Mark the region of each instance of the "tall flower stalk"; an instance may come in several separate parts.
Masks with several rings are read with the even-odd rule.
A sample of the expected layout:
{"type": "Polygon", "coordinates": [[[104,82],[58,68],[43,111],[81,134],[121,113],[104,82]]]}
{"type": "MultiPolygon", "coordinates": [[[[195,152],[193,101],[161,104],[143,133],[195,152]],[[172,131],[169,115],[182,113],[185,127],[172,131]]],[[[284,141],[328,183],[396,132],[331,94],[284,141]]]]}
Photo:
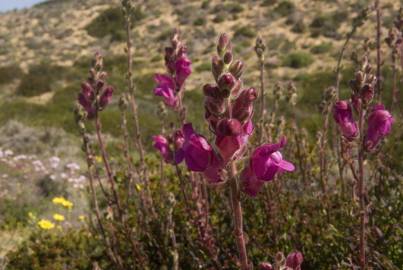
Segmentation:
{"type": "Polygon", "coordinates": [[[373,153],[378,146],[381,140],[390,133],[392,125],[394,121],[390,113],[380,104],[373,104],[372,101],[376,85],[377,77],[371,74],[372,69],[368,61],[367,55],[362,62],[361,69],[357,72],[354,80],[350,81],[350,85],[352,89],[352,94],[350,100],[337,101],[333,108],[333,114],[343,138],[343,147],[344,151],[343,156],[350,167],[354,178],[357,184],[356,192],[359,202],[359,222],[360,226],[359,235],[359,264],[362,269],[366,269],[366,253],[367,245],[366,240],[367,236],[366,227],[368,220],[367,212],[365,171],[364,164],[367,155],[373,153]],[[355,143],[356,141],[358,156],[355,163],[351,149],[355,143]],[[355,120],[354,114],[354,110],[359,122],[355,120]],[[358,163],[358,172],[356,169],[356,163],[358,163]]]}
{"type": "Polygon", "coordinates": [[[239,255],[241,270],[247,270],[251,268],[247,253],[243,224],[243,220],[241,200],[241,191],[255,197],[265,182],[273,180],[277,173],[294,170],[294,166],[283,159],[279,149],[285,145],[285,138],[277,144],[265,144],[257,148],[253,153],[251,158],[246,164],[241,174],[238,174],[238,161],[242,159],[246,150],[249,138],[253,131],[252,119],[254,108],[253,104],[257,97],[256,89],[252,88],[242,89],[242,83],[243,63],[239,60],[233,60],[232,44],[227,34],[221,34],[217,44],[217,54],[212,59],[212,73],[215,80],[215,84],[206,84],[203,88],[205,99],[204,105],[205,109],[205,117],[214,136],[214,144],[210,144],[206,138],[195,131],[191,123],[184,124],[181,130],[176,131],[177,136],[169,141],[160,137],[157,141],[163,143],[155,145],[165,160],[176,165],[184,161],[188,169],[192,172],[201,173],[209,184],[213,186],[228,184],[230,189],[230,199],[233,213],[234,235],[239,255]]]}

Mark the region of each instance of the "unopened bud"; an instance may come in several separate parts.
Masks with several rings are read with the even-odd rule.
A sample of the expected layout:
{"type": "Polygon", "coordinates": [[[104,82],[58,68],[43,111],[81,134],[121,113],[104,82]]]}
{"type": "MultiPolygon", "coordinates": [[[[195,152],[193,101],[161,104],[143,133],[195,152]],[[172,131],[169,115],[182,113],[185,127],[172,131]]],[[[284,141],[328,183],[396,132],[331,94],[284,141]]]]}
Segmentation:
{"type": "Polygon", "coordinates": [[[220,35],[217,46],[217,53],[220,55],[222,55],[228,47],[230,43],[230,41],[228,35],[225,33],[224,33],[220,35]]]}
{"type": "Polygon", "coordinates": [[[218,98],[206,97],[205,102],[205,108],[213,115],[220,115],[224,113],[226,108],[225,107],[224,99],[220,98],[218,98]]]}
{"type": "Polygon", "coordinates": [[[240,134],[242,130],[242,126],[240,122],[236,119],[226,119],[228,118],[220,120],[217,124],[217,126],[216,130],[218,135],[223,136],[235,136],[240,134]]]}
{"type": "Polygon", "coordinates": [[[223,63],[227,65],[231,64],[232,60],[233,60],[233,56],[232,52],[228,51],[224,54],[223,61],[225,62],[223,63]]]}
{"type": "Polygon", "coordinates": [[[238,97],[235,100],[232,107],[232,117],[237,119],[242,123],[243,123],[250,118],[253,112],[253,102],[257,97],[257,93],[255,89],[254,88],[250,88],[242,91],[238,97]]]}
{"type": "Polygon", "coordinates": [[[238,60],[234,62],[231,65],[229,70],[232,75],[236,78],[239,79],[242,75],[244,67],[244,65],[242,61],[238,60]]]}
{"type": "Polygon", "coordinates": [[[274,270],[273,266],[269,263],[267,262],[263,262],[259,264],[259,270],[274,270]]]}
{"type": "Polygon", "coordinates": [[[213,75],[216,80],[217,81],[219,77],[222,73],[224,68],[224,64],[223,63],[219,58],[220,57],[214,56],[212,59],[212,71],[213,75]]]}
{"type": "Polygon", "coordinates": [[[374,94],[374,90],[372,86],[368,84],[365,84],[361,90],[361,97],[364,103],[368,104],[373,98],[374,94]]]}
{"type": "Polygon", "coordinates": [[[230,91],[234,86],[236,82],[236,80],[234,76],[230,73],[226,73],[222,75],[221,75],[218,81],[218,86],[220,89],[221,90],[228,90],[230,91]]]}
{"type": "Polygon", "coordinates": [[[210,84],[206,84],[205,86],[204,84],[203,91],[204,95],[207,96],[215,98],[219,97],[219,90],[218,86],[210,84]]]}

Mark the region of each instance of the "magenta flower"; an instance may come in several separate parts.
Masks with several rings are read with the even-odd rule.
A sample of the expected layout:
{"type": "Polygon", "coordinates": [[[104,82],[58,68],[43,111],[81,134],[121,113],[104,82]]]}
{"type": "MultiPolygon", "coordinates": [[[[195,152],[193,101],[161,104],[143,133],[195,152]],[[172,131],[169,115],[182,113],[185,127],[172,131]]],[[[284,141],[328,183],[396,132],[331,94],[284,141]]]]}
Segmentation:
{"type": "Polygon", "coordinates": [[[181,163],[184,158],[184,153],[182,148],[184,141],[183,134],[181,130],[177,130],[172,137],[168,138],[162,135],[157,135],[152,137],[154,142],[153,144],[154,148],[158,150],[166,163],[177,164],[181,163]]]}
{"type": "Polygon", "coordinates": [[[223,163],[220,156],[216,154],[212,147],[204,137],[194,132],[192,124],[188,123],[183,126],[184,141],[182,149],[185,161],[186,164],[189,170],[197,172],[203,172],[209,182],[217,182],[221,181],[221,171],[223,167],[223,163]]]}
{"type": "Polygon", "coordinates": [[[171,41],[172,46],[165,48],[165,63],[167,70],[167,74],[155,74],[155,80],[157,83],[157,85],[154,89],[154,94],[163,98],[165,104],[170,107],[176,109],[178,104],[178,99],[181,97],[176,94],[182,90],[184,82],[188,78],[192,71],[191,68],[191,63],[190,59],[186,56],[186,48],[180,40],[177,32],[173,37],[171,41]]]}
{"type": "Polygon", "coordinates": [[[157,85],[154,89],[154,95],[163,97],[163,100],[166,105],[173,108],[176,107],[177,103],[177,98],[175,94],[175,84],[173,80],[170,76],[162,74],[155,74],[154,79],[156,81],[157,85]]]}
{"type": "Polygon", "coordinates": [[[84,109],[87,113],[88,118],[90,119],[94,117],[95,115],[96,110],[93,103],[94,103],[95,99],[95,92],[91,85],[86,82],[81,84],[81,92],[79,93],[78,100],[80,104],[84,109]]]}
{"type": "Polygon", "coordinates": [[[269,263],[267,262],[263,262],[259,264],[259,270],[274,270],[273,266],[269,263]]]}
{"type": "Polygon", "coordinates": [[[192,124],[188,123],[183,126],[183,131],[185,139],[183,147],[184,154],[184,158],[187,166],[191,171],[201,172],[207,169],[210,160],[213,152],[213,148],[211,146],[204,137],[194,132],[192,124]]]}
{"type": "Polygon", "coordinates": [[[390,133],[393,122],[394,124],[394,119],[390,113],[386,110],[382,104],[376,104],[373,108],[368,118],[368,127],[367,132],[365,138],[365,145],[367,150],[371,150],[376,147],[380,140],[390,133]]]}
{"type": "Polygon", "coordinates": [[[161,135],[157,135],[152,137],[153,141],[154,141],[153,146],[159,151],[165,162],[170,163],[172,162],[173,158],[172,152],[169,147],[169,143],[168,139],[161,135]]]}
{"type": "Polygon", "coordinates": [[[112,98],[112,95],[114,91],[113,87],[109,86],[107,86],[102,93],[100,97],[99,105],[101,110],[102,109],[105,108],[110,102],[112,98]]]}
{"type": "Polygon", "coordinates": [[[253,125],[251,120],[242,125],[237,119],[224,119],[217,123],[216,131],[217,135],[215,143],[218,148],[223,159],[227,162],[233,157],[241,153],[249,138],[253,131],[253,125]]]}
{"type": "Polygon", "coordinates": [[[260,190],[264,182],[273,180],[276,174],[288,171],[290,172],[296,170],[293,164],[283,159],[281,154],[279,150],[284,146],[286,142],[284,138],[278,143],[276,144],[265,144],[255,149],[249,161],[249,163],[243,171],[241,175],[241,179],[243,184],[243,188],[244,192],[251,196],[256,196],[260,190]]]}
{"type": "Polygon", "coordinates": [[[184,55],[176,61],[175,66],[175,79],[178,92],[182,87],[185,81],[191,73],[192,72],[191,67],[191,62],[189,58],[185,55],[184,55]]]}
{"type": "Polygon", "coordinates": [[[334,104],[333,111],[333,115],[336,122],[338,124],[342,134],[345,138],[349,140],[353,140],[358,134],[358,130],[357,123],[354,121],[352,113],[352,109],[350,103],[346,101],[339,101],[334,104]]]}
{"type": "Polygon", "coordinates": [[[286,259],[286,266],[294,270],[301,270],[301,265],[303,261],[303,256],[301,252],[296,251],[289,254],[286,259]]]}

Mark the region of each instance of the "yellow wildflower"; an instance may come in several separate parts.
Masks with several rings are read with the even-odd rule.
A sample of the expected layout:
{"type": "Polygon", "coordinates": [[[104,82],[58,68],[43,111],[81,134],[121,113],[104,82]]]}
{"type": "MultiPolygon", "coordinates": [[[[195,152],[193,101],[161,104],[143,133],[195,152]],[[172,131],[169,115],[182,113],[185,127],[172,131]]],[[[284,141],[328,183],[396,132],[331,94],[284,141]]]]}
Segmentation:
{"type": "Polygon", "coordinates": [[[137,191],[141,191],[142,190],[142,186],[141,185],[137,183],[136,185],[135,183],[135,186],[137,190],[137,191]]]}
{"type": "Polygon", "coordinates": [[[38,223],[39,227],[44,230],[49,230],[54,228],[55,226],[55,224],[50,221],[46,219],[41,219],[38,223]]]}
{"type": "Polygon", "coordinates": [[[85,221],[85,216],[84,215],[80,215],[79,218],[80,221],[85,221]]]}
{"type": "Polygon", "coordinates": [[[63,206],[64,207],[71,209],[73,207],[73,203],[69,201],[63,197],[54,197],[52,201],[54,204],[58,204],[63,206]]]}
{"type": "Polygon", "coordinates": [[[62,215],[58,214],[54,214],[53,217],[54,220],[59,221],[64,221],[65,219],[66,218],[62,215]]]}
{"type": "Polygon", "coordinates": [[[103,159],[102,161],[102,157],[97,155],[96,157],[95,155],[95,161],[98,163],[102,163],[103,159]]]}
{"type": "Polygon", "coordinates": [[[31,212],[29,212],[28,215],[29,219],[32,220],[36,220],[36,218],[35,214],[34,214],[31,212]]]}

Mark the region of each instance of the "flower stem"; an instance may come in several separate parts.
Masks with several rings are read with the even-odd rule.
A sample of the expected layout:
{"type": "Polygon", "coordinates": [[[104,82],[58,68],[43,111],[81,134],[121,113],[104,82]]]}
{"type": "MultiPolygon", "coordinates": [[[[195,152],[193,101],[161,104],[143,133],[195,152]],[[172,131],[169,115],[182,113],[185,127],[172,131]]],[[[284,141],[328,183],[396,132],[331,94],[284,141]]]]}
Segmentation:
{"type": "Polygon", "coordinates": [[[366,214],[365,196],[364,191],[365,190],[364,183],[364,170],[363,166],[364,158],[364,136],[363,131],[364,117],[365,111],[362,107],[360,110],[359,117],[360,139],[360,146],[358,157],[358,167],[359,165],[358,172],[358,190],[360,210],[360,264],[361,270],[366,270],[366,258],[365,254],[366,238],[365,232],[366,214]]]}
{"type": "Polygon", "coordinates": [[[234,232],[238,250],[241,264],[241,270],[249,270],[249,267],[247,255],[245,239],[243,229],[243,224],[242,209],[241,205],[239,187],[236,178],[237,171],[234,161],[231,164],[231,178],[232,178],[230,186],[230,191],[234,223],[234,232]]]}

